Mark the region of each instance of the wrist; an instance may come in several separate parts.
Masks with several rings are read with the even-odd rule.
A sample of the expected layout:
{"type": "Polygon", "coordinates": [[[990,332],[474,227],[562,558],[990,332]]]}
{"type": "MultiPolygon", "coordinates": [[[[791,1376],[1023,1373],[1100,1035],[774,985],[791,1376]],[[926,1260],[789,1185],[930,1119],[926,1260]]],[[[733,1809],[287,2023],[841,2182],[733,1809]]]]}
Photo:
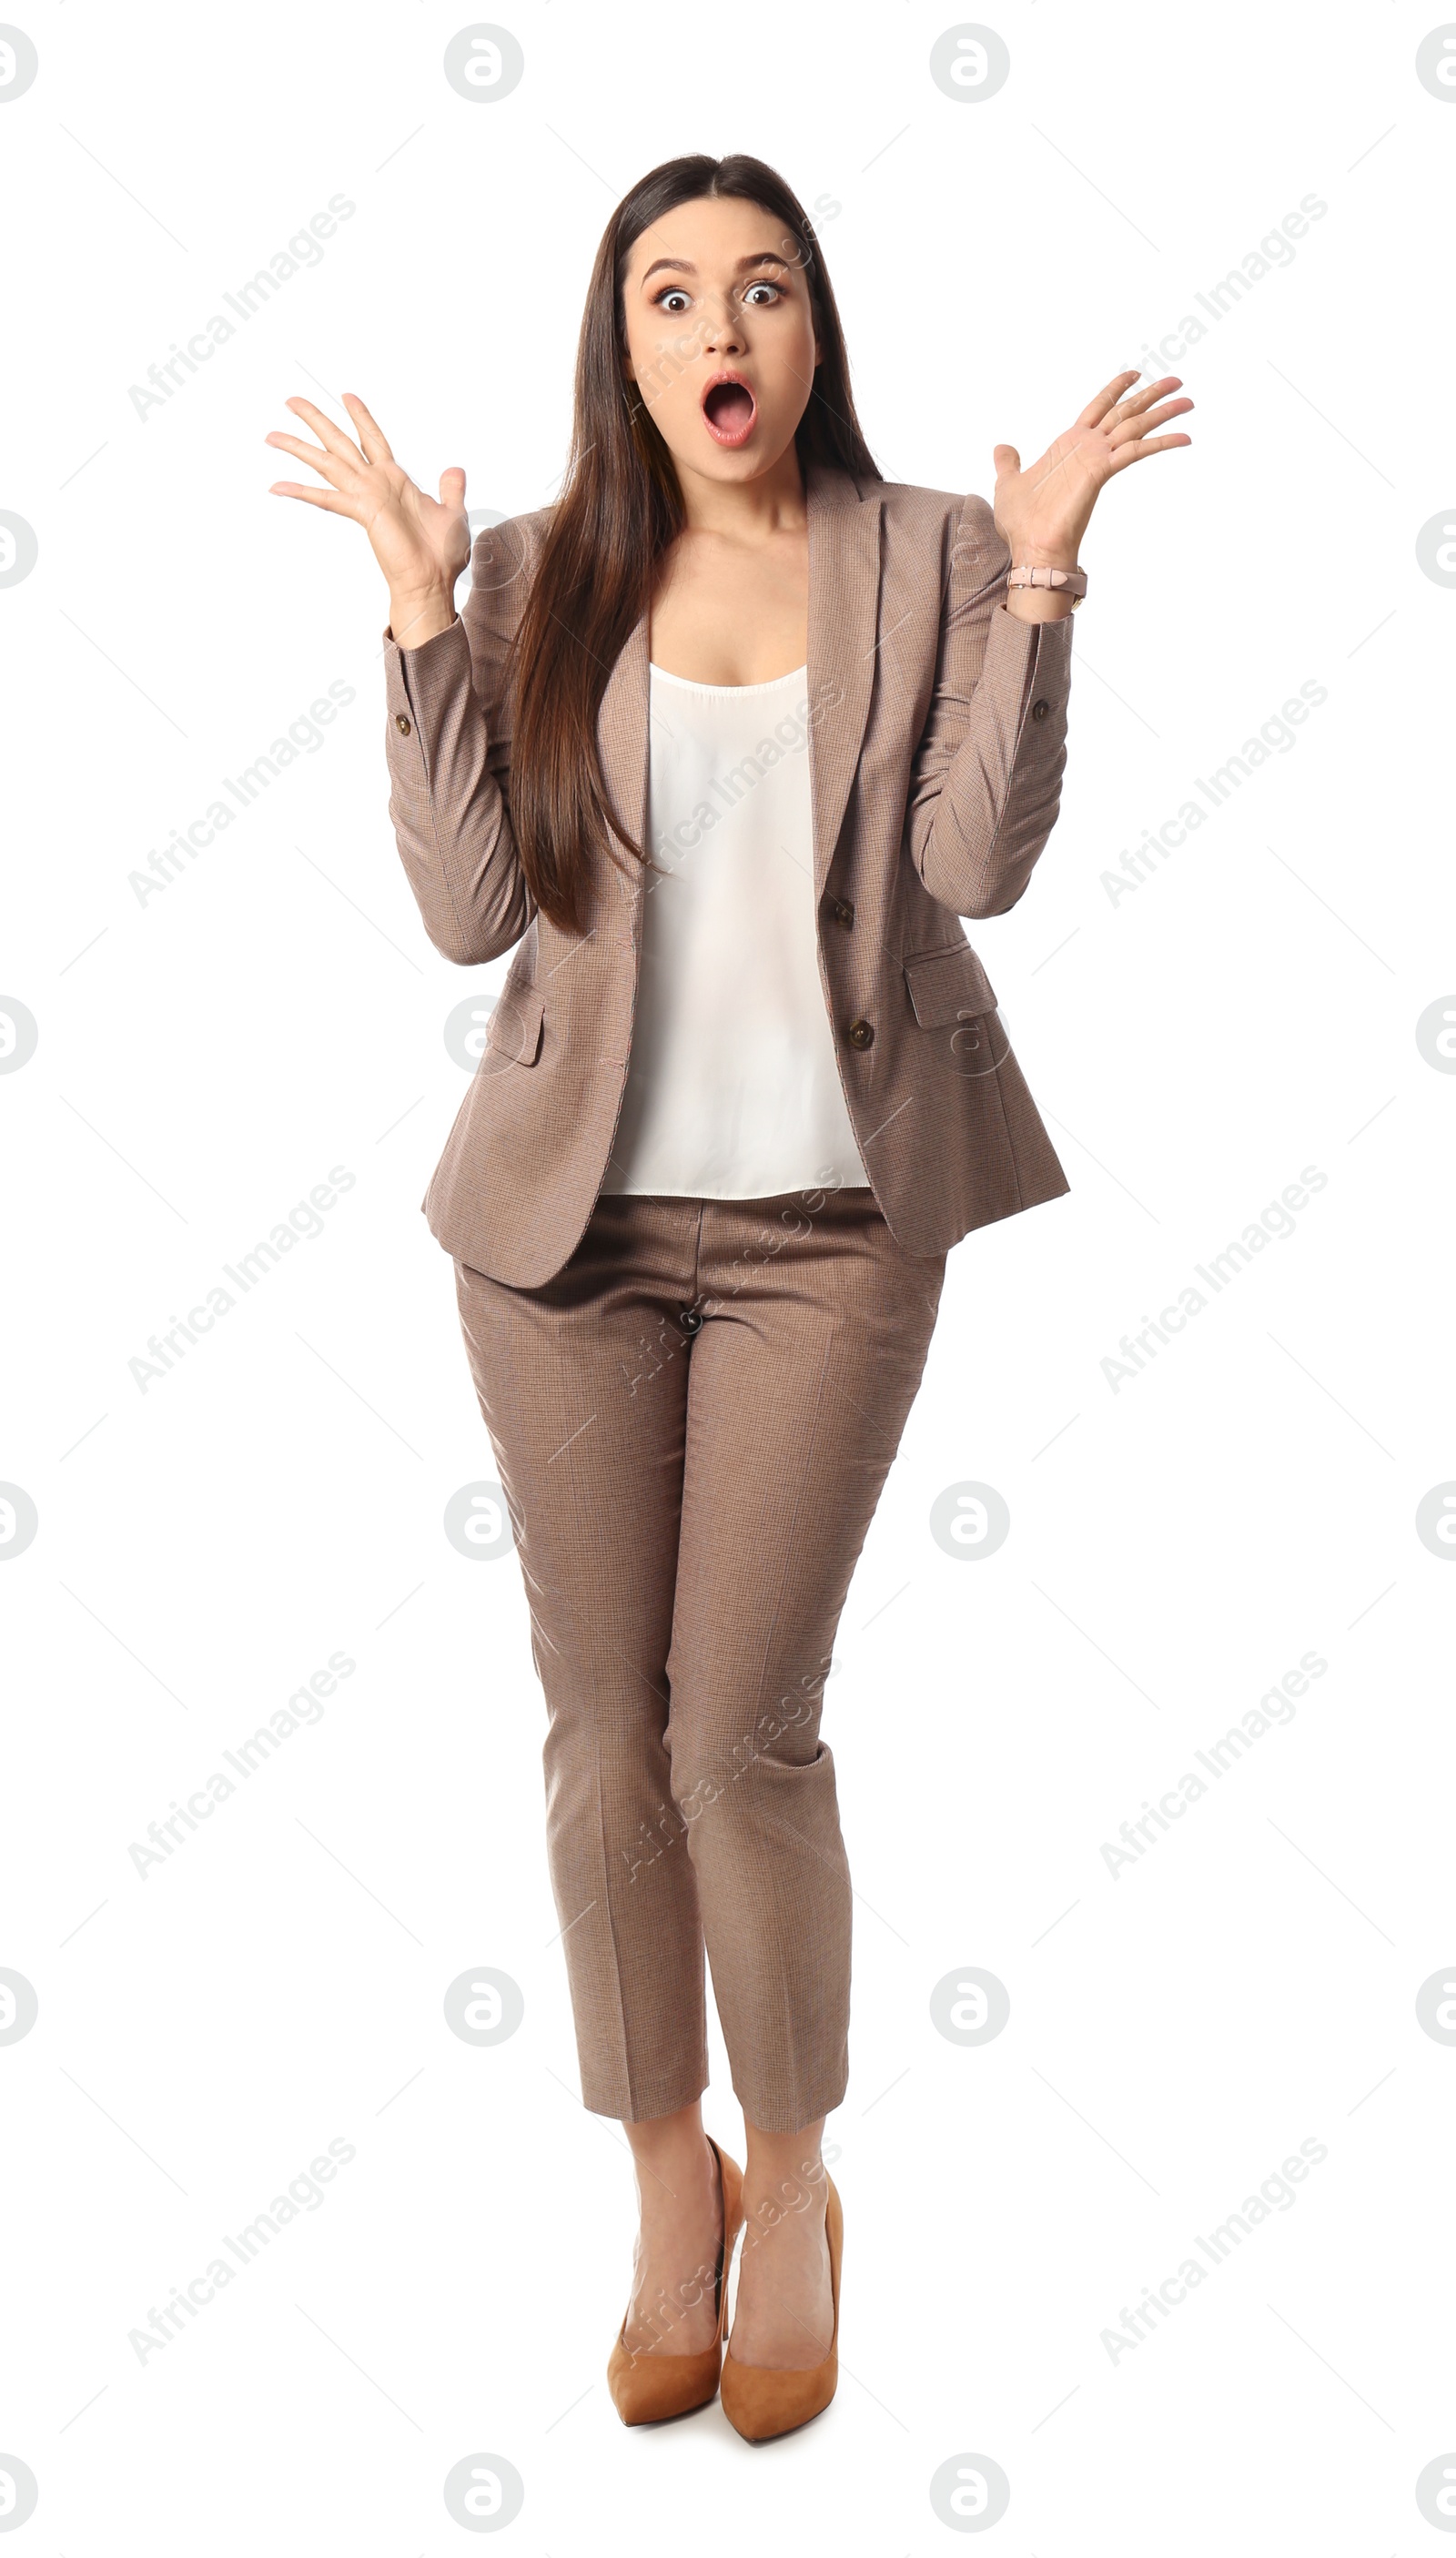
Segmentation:
{"type": "Polygon", "coordinates": [[[1011,565],[1047,567],[1074,570],[1081,565],[1077,548],[1064,545],[1039,545],[1028,542],[1011,544],[1011,565]]]}
{"type": "MultiPolygon", "coordinates": [[[[1043,558],[1013,560],[1006,572],[1006,607],[1022,620],[1039,621],[1064,618],[1086,594],[1089,582],[1087,572],[1077,564],[1043,558]]],[[[1053,545],[1042,545],[1044,550],[1057,548],[1053,545]]]]}
{"type": "Polygon", "coordinates": [[[456,619],[453,595],[449,587],[439,582],[423,588],[389,589],[389,626],[391,637],[399,647],[416,647],[449,628],[456,619]]]}
{"type": "Polygon", "coordinates": [[[1031,623],[1037,623],[1070,618],[1073,610],[1072,600],[1064,594],[1042,589],[1017,588],[1009,590],[1004,600],[1004,609],[1010,617],[1031,623]]]}

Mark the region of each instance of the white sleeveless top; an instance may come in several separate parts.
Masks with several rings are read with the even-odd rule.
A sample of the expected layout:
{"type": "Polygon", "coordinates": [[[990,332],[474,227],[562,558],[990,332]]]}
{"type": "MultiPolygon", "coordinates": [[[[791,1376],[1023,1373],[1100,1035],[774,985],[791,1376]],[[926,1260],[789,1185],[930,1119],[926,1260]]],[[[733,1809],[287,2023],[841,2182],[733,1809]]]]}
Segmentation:
{"type": "Polygon", "coordinates": [[[716,686],[689,682],[650,666],[649,847],[655,869],[646,871],[640,982],[627,1084],[604,1192],[756,1199],[812,1187],[870,1186],[846,1109],[817,963],[806,667],[756,686],[716,686]]]}

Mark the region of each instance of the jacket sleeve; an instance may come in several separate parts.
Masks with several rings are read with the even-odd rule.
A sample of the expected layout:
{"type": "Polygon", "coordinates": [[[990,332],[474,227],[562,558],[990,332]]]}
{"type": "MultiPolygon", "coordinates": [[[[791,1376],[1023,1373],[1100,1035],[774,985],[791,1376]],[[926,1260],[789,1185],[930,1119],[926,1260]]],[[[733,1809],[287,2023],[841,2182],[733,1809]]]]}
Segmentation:
{"type": "Polygon", "coordinates": [[[937,901],[962,918],[1004,913],[1021,898],[1057,818],[1064,770],[1072,651],[1072,616],[1032,624],[1010,614],[1004,602],[1011,556],[985,499],[971,495],[964,501],[955,529],[946,578],[934,696],[912,770],[907,819],[907,846],[923,883],[937,901]]]}
{"type": "Polygon", "coordinates": [[[509,645],[524,601],[528,546],[519,520],[483,529],[473,547],[471,591],[455,624],[416,647],[400,646],[386,630],[384,647],[389,812],[404,869],[431,942],[449,959],[465,966],[491,960],[519,940],[536,911],[516,850],[509,804],[510,741],[506,676],[509,645]]]}

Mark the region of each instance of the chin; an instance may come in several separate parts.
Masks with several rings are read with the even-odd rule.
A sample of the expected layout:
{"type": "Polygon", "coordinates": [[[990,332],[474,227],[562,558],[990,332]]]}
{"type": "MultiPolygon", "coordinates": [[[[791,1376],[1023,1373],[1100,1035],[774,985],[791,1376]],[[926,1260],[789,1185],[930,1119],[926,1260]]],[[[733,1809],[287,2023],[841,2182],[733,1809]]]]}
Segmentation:
{"type": "Polygon", "coordinates": [[[747,444],[727,450],[698,430],[687,437],[685,451],[675,445],[669,447],[675,464],[704,477],[730,485],[749,482],[773,470],[793,441],[793,433],[778,440],[766,432],[761,415],[747,444]]]}

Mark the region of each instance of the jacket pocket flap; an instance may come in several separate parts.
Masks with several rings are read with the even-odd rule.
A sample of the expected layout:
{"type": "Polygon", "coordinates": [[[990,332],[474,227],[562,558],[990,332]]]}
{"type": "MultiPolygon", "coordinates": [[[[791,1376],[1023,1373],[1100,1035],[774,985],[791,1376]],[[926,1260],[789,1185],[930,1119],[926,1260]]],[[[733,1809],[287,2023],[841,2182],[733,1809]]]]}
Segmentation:
{"type": "Polygon", "coordinates": [[[995,1011],[996,998],[978,954],[965,942],[942,951],[918,954],[904,961],[905,976],[917,1022],[924,1028],[944,1027],[995,1011]]]}
{"type": "Polygon", "coordinates": [[[504,989],[491,1014],[486,1035],[486,1045],[516,1064],[527,1066],[535,1065],[541,1044],[543,1013],[543,996],[538,988],[527,986],[504,989]]]}

